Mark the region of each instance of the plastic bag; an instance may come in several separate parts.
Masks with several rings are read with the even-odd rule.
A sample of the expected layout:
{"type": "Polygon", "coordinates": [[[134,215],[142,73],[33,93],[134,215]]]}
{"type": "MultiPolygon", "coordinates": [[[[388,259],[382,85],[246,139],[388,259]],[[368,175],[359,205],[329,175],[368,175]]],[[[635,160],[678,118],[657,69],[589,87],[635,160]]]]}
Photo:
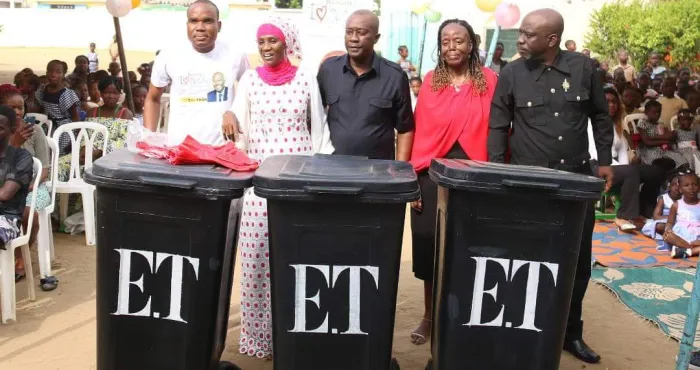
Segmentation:
{"type": "Polygon", "coordinates": [[[128,150],[134,153],[144,154],[146,156],[160,158],[166,158],[154,154],[154,152],[157,154],[159,150],[167,150],[167,134],[158,132],[153,132],[142,126],[138,120],[133,120],[128,124],[127,129],[126,142],[128,150]]]}
{"type": "Polygon", "coordinates": [[[84,213],[82,212],[78,212],[68,217],[64,220],[65,232],[74,235],[84,232],[85,228],[84,213]]]}

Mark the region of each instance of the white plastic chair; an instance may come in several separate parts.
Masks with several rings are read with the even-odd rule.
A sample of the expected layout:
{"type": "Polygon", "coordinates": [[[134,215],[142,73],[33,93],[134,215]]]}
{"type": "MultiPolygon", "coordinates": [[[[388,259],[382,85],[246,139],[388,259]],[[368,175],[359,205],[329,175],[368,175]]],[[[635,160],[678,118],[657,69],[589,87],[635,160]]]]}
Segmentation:
{"type": "Polygon", "coordinates": [[[40,125],[46,127],[45,133],[46,131],[47,135],[47,136],[51,134],[51,132],[53,124],[52,120],[49,119],[47,115],[38,113],[27,113],[26,116],[29,117],[34,117],[40,125]]]}
{"type": "Polygon", "coordinates": [[[170,109],[170,94],[164,93],[161,97],[161,106],[159,124],[159,131],[163,133],[167,133],[169,117],[170,109]]]}
{"type": "MultiPolygon", "coordinates": [[[[20,236],[5,245],[6,250],[0,250],[0,297],[2,313],[2,323],[4,324],[11,320],[16,321],[16,306],[15,263],[14,252],[16,248],[20,248],[24,262],[28,288],[28,296],[31,301],[36,300],[34,278],[28,242],[31,234],[33,221],[33,217],[29,217],[27,228],[20,236]]],[[[33,195],[30,207],[30,214],[34,213],[36,200],[36,190],[39,185],[40,176],[39,175],[42,168],[41,162],[37,159],[33,157],[33,170],[37,175],[33,181],[33,195]]]]}
{"type": "Polygon", "coordinates": [[[675,130],[675,128],[678,123],[678,117],[676,114],[675,117],[674,115],[670,121],[670,128],[671,130],[675,130]]]}
{"type": "MultiPolygon", "coordinates": [[[[51,180],[52,176],[47,183],[50,192],[51,202],[45,209],[38,210],[39,230],[37,238],[38,246],[38,259],[40,271],[40,278],[44,279],[52,276],[51,267],[51,263],[54,259],[55,255],[54,248],[54,242],[51,223],[51,215],[55,209],[56,187],[56,182],[51,180]]],[[[58,171],[58,146],[55,140],[51,138],[47,138],[48,145],[51,152],[50,175],[58,171]]]]}
{"type": "Polygon", "coordinates": [[[634,114],[629,114],[623,118],[623,127],[628,127],[628,123],[632,123],[632,127],[634,131],[633,133],[638,133],[637,128],[637,123],[642,119],[646,117],[647,116],[643,113],[632,113],[634,114]]]}
{"type": "Polygon", "coordinates": [[[94,144],[99,134],[105,138],[101,149],[105,154],[109,138],[108,131],[106,127],[98,123],[88,122],[73,122],[59,126],[53,136],[53,141],[58,142],[61,135],[65,133],[69,135],[71,140],[71,165],[67,181],[59,181],[58,174],[59,170],[52,171],[52,184],[55,188],[56,193],[60,194],[59,203],[60,219],[62,223],[68,217],[68,195],[72,193],[80,193],[82,197],[85,226],[86,245],[95,245],[95,221],[94,198],[94,187],[83,180],[80,162],[80,149],[84,144],[85,148],[84,169],[92,168],[94,144]],[[74,130],[79,132],[76,137],[74,130]]]}

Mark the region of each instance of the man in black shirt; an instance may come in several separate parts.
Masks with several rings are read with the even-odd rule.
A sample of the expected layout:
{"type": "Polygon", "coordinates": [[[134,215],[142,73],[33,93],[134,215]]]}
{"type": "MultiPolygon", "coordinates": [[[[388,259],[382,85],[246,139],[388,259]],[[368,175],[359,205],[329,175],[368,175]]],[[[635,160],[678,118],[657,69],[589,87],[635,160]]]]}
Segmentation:
{"type": "Polygon", "coordinates": [[[414,127],[410,90],[407,76],[400,66],[377,55],[374,51],[374,46],[380,38],[379,30],[379,19],[370,10],[359,10],[352,14],[346,22],[345,37],[346,55],[328,58],[321,66],[318,75],[319,86],[324,106],[328,107],[328,121],[331,138],[336,154],[366,156],[377,159],[395,159],[408,162],[411,153],[414,127]],[[397,148],[394,147],[394,130],[398,133],[397,148]]]}
{"type": "MultiPolygon", "coordinates": [[[[489,161],[504,162],[507,149],[511,150],[511,164],[543,166],[576,173],[591,174],[589,159],[587,129],[590,121],[598,154],[598,176],[606,179],[606,192],[612,184],[612,154],[613,128],[601,82],[597,77],[592,60],[582,54],[559,49],[565,21],[558,12],[550,9],[541,9],[528,14],[522,22],[519,32],[518,51],[522,58],[510,63],[502,70],[492,102],[488,143],[489,161]]],[[[586,213],[564,347],[568,351],[583,361],[591,363],[599,362],[600,358],[582,339],[582,302],[590,277],[591,263],[592,234],[594,223],[593,208],[591,204],[586,213]]]]}

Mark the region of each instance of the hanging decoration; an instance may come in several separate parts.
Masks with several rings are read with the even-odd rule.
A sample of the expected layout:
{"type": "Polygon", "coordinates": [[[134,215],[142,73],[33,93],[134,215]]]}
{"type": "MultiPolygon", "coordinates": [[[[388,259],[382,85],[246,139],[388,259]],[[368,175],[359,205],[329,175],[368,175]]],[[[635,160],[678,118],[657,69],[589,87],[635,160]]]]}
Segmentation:
{"type": "Polygon", "coordinates": [[[475,2],[478,8],[482,11],[487,13],[491,13],[494,12],[502,0],[475,0],[475,2]]]}
{"type": "Polygon", "coordinates": [[[520,11],[518,6],[512,3],[502,2],[496,9],[494,15],[497,25],[503,28],[511,28],[517,24],[520,19],[520,11]]]}
{"type": "Polygon", "coordinates": [[[442,18],[442,13],[428,8],[424,14],[425,20],[430,23],[435,23],[439,22],[442,18]]]}
{"type": "Polygon", "coordinates": [[[138,2],[140,5],[140,0],[106,0],[106,7],[108,11],[112,16],[117,18],[126,16],[131,10],[133,6],[131,2],[138,2]]]}
{"type": "Polygon", "coordinates": [[[430,4],[431,5],[429,1],[421,0],[414,0],[411,4],[411,10],[414,14],[421,15],[427,11],[430,8],[430,4]]]}

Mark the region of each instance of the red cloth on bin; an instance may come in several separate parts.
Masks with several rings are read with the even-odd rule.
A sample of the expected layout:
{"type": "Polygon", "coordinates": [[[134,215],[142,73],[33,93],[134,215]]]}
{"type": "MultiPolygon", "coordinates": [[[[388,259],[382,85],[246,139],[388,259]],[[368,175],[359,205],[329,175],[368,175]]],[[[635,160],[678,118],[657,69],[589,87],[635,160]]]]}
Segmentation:
{"type": "Polygon", "coordinates": [[[244,152],[236,148],[234,143],[230,142],[222,146],[216,147],[200,143],[188,135],[180,145],[170,148],[153,146],[141,141],[136,144],[137,148],[141,149],[140,153],[145,156],[150,157],[166,159],[172,164],[178,165],[185,164],[205,164],[210,163],[219,165],[240,172],[252,171],[258,168],[259,164],[255,161],[250,159],[244,152]]]}

